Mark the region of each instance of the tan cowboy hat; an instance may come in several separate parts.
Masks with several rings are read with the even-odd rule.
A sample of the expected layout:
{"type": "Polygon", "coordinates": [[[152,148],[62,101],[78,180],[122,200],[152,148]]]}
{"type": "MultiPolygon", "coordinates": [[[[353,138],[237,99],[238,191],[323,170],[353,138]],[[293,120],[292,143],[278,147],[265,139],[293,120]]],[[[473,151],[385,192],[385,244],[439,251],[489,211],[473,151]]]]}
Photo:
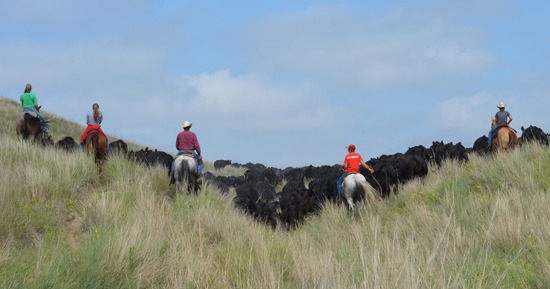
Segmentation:
{"type": "Polygon", "coordinates": [[[506,106],[507,105],[503,102],[500,102],[498,106],[496,107],[501,108],[505,108],[506,106]]]}
{"type": "Polygon", "coordinates": [[[192,123],[188,121],[185,121],[180,125],[184,128],[191,127],[192,125],[192,123]]]}

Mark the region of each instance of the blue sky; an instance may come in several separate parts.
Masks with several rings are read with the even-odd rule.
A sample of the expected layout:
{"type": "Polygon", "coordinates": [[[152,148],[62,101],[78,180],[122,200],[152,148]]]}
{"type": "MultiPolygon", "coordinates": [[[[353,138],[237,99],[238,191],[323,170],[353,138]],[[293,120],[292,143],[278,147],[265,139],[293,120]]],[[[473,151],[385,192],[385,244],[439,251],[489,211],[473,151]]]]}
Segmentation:
{"type": "Polygon", "coordinates": [[[353,142],[365,159],[406,151],[408,147],[419,145],[430,146],[432,141],[461,142],[467,147],[488,131],[498,103],[504,100],[514,119],[511,125],[519,131],[521,126],[536,125],[548,133],[550,125],[547,109],[550,105],[550,38],[550,1],[434,1],[115,1],[24,0],[1,2],[2,20],[0,27],[0,96],[18,100],[26,83],[31,83],[44,110],[83,124],[92,104],[97,101],[104,114],[103,128],[107,133],[132,142],[174,153],[175,138],[183,121],[191,121],[200,141],[204,158],[209,161],[224,159],[240,163],[259,163],[280,168],[341,163],[346,152],[345,146],[353,142]]]}

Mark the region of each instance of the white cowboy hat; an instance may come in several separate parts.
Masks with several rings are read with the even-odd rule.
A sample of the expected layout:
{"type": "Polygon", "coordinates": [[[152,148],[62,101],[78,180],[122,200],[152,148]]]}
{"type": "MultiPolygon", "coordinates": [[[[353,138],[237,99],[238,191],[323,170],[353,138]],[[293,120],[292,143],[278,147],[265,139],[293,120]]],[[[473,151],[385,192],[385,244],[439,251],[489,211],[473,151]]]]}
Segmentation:
{"type": "Polygon", "coordinates": [[[192,125],[192,123],[188,121],[185,121],[180,125],[184,128],[191,127],[192,125]]]}
{"type": "Polygon", "coordinates": [[[501,108],[505,108],[506,106],[507,105],[503,102],[500,102],[498,106],[496,107],[501,108]]]}

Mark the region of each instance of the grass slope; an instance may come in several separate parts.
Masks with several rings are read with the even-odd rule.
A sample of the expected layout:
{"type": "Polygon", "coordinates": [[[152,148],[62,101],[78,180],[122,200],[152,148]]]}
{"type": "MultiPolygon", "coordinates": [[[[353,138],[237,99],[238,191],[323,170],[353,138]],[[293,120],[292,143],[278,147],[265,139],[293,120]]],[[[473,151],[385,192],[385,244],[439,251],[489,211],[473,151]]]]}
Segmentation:
{"type": "MultiPolygon", "coordinates": [[[[207,185],[198,195],[180,195],[172,197],[174,188],[169,186],[164,171],[159,168],[148,169],[118,157],[110,158],[100,179],[92,159],[83,154],[68,154],[15,141],[14,120],[19,110],[17,102],[0,99],[0,118],[4,120],[0,133],[0,288],[550,288],[550,152],[548,148],[532,145],[494,158],[471,155],[468,164],[448,162],[439,168],[432,167],[426,179],[413,181],[401,187],[397,195],[379,204],[368,205],[359,217],[351,218],[343,208],[328,203],[320,215],[309,217],[304,225],[293,231],[272,230],[251,220],[233,208],[230,196],[223,196],[214,188],[207,185]]],[[[57,118],[52,133],[56,139],[67,135],[78,136],[83,128],[57,118]]]]}

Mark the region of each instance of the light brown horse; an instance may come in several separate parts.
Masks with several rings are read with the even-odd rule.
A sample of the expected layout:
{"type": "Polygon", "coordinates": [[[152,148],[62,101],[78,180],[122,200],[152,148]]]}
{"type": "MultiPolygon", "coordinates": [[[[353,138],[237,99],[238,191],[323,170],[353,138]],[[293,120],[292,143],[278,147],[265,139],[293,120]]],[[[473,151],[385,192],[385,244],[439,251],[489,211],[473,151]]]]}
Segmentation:
{"type": "Polygon", "coordinates": [[[84,140],[83,146],[85,150],[88,154],[94,154],[95,161],[98,166],[100,174],[102,171],[104,162],[106,158],[107,152],[107,138],[104,134],[97,130],[91,130],[86,136],[84,140]]]}
{"type": "MultiPolygon", "coordinates": [[[[502,125],[498,125],[496,135],[492,140],[492,148],[494,152],[501,151],[506,151],[510,149],[514,148],[519,145],[519,140],[516,131],[507,124],[502,125]]],[[[492,117],[492,125],[495,126],[496,124],[496,119],[492,117]]]]}
{"type": "Polygon", "coordinates": [[[16,121],[16,128],[17,138],[20,140],[30,140],[34,143],[39,143],[45,146],[54,144],[53,139],[49,135],[44,138],[43,128],[43,124],[41,120],[35,112],[21,112],[16,121]]]}

